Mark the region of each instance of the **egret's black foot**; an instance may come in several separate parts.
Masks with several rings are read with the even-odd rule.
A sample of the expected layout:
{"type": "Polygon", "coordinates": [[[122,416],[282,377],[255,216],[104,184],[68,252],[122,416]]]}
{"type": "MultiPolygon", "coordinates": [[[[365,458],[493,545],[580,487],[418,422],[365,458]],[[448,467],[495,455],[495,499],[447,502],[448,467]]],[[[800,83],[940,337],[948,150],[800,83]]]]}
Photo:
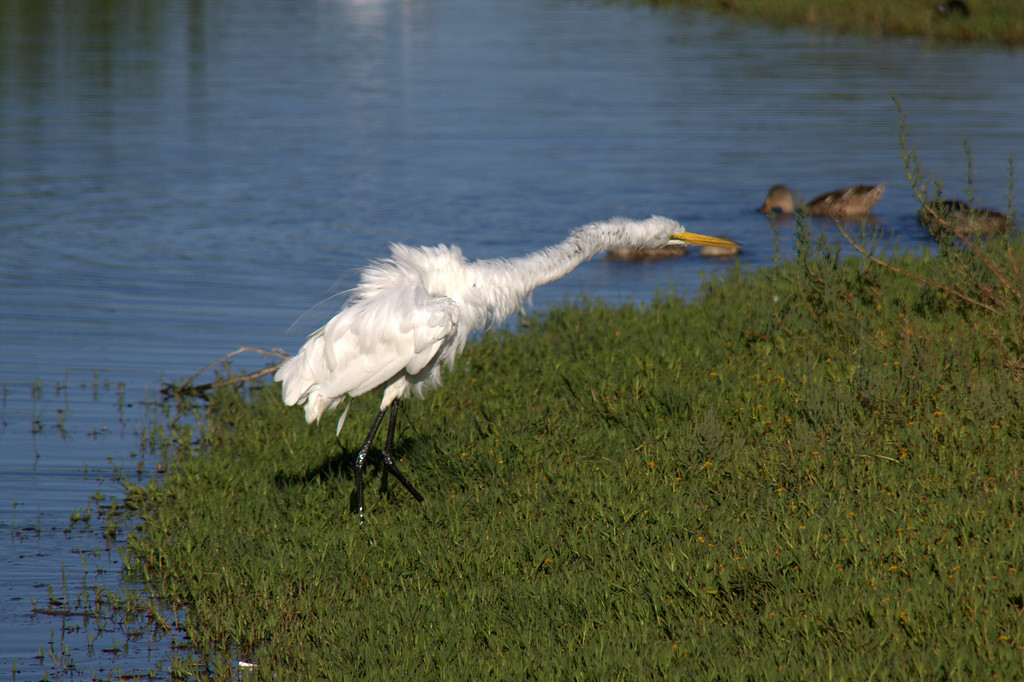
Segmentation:
{"type": "MultiPolygon", "coordinates": [[[[385,472],[385,476],[389,473],[401,483],[418,502],[422,503],[425,499],[412,485],[398,469],[392,457],[395,426],[397,417],[397,401],[390,404],[390,416],[385,447],[383,453],[383,464],[385,472]]],[[[360,525],[363,521],[363,485],[362,476],[366,458],[373,440],[387,410],[386,407],[378,413],[357,457],[355,467],[355,480],[357,509],[360,519],[360,525]]]]}
{"type": "Polygon", "coordinates": [[[398,469],[394,462],[386,459],[383,465],[386,473],[389,473],[399,481],[418,502],[422,503],[424,498],[405,477],[398,469]]]}

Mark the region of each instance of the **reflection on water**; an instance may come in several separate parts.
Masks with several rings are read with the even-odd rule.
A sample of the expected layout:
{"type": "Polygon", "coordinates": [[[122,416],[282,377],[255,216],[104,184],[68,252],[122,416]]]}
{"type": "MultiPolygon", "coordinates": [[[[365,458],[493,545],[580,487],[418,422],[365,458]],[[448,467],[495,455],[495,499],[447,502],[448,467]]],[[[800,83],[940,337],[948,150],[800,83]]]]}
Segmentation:
{"type": "MultiPolygon", "coordinates": [[[[6,0],[0,7],[0,379],[2,384],[0,529],[20,559],[3,562],[0,668],[13,663],[36,678],[55,665],[33,659],[58,625],[47,615],[32,616],[31,599],[43,601],[65,567],[106,550],[96,534],[63,535],[70,513],[85,507],[97,488],[112,496],[111,462],[134,468],[138,407],[121,423],[117,405],[136,404],[166,376],[182,377],[240,345],[294,349],[321,320],[302,314],[324,296],[354,284],[354,270],[394,241],[458,243],[469,256],[512,256],[558,241],[572,226],[613,215],[670,214],[697,232],[727,235],[744,242],[744,266],[770,265],[775,253],[773,230],[757,209],[769,185],[784,182],[809,197],[848,184],[890,182],[874,215],[904,248],[928,244],[905,180],[892,95],[901,99],[918,153],[951,194],[965,195],[964,139],[969,140],[978,202],[1004,209],[1007,160],[1024,148],[1024,59],[1019,52],[818,36],[731,24],[717,19],[601,3],[379,0],[129,2],[73,3],[50,0],[6,0]],[[125,387],[93,400],[90,388],[96,381],[125,387]]],[[[535,295],[538,307],[588,294],[610,300],[647,299],[656,288],[696,291],[702,270],[715,275],[732,265],[693,256],[641,266],[597,260],[535,295]]],[[[89,651],[80,632],[66,640],[78,664],[146,666],[148,661],[89,651]]],[[[780,224],[780,249],[789,251],[792,229],[780,224]]]]}

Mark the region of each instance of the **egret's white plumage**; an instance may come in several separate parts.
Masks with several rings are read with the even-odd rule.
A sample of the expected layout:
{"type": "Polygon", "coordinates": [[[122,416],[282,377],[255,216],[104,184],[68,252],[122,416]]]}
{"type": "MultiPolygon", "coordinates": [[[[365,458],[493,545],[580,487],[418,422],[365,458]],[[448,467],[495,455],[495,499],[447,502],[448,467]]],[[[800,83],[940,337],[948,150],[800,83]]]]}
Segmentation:
{"type": "MultiPolygon", "coordinates": [[[[492,321],[501,321],[517,310],[534,288],[561,278],[595,255],[616,248],[653,248],[675,243],[702,245],[736,245],[728,240],[689,233],[675,220],[657,216],[641,221],[617,218],[576,228],[563,242],[520,258],[467,261],[456,246],[416,247],[392,244],[392,257],[373,262],[361,272],[360,279],[341,311],[307,340],[298,353],[279,368],[274,378],[282,383],[284,402],[289,405],[304,404],[307,423],[317,421],[325,412],[379,386],[384,388],[380,411],[355,463],[359,511],[362,507],[361,474],[365,456],[387,408],[393,406],[384,456],[386,470],[396,476],[418,500],[423,499],[394,467],[391,456],[396,401],[412,392],[418,395],[440,383],[442,366],[450,366],[471,334],[492,321]]],[[[347,412],[347,404],[336,426],[340,434],[347,412]]]]}

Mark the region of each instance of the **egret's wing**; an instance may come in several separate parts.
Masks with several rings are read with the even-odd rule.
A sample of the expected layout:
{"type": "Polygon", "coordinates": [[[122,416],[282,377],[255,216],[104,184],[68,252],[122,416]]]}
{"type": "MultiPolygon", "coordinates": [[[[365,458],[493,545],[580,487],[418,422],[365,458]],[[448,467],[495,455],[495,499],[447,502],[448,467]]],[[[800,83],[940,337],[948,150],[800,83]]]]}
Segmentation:
{"type": "Polygon", "coordinates": [[[415,286],[379,294],[356,302],[330,321],[323,330],[323,345],[318,350],[322,357],[317,391],[325,396],[356,396],[384,384],[400,373],[416,375],[436,360],[440,348],[458,326],[458,308],[450,298],[432,296],[421,287],[415,286]]]}

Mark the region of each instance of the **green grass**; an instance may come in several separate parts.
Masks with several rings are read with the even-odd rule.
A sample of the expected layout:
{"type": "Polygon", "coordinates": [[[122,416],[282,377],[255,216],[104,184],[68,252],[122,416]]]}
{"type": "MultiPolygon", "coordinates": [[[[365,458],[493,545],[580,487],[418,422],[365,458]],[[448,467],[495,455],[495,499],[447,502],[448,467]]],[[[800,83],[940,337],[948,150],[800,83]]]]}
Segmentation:
{"type": "Polygon", "coordinates": [[[647,0],[651,5],[703,10],[745,20],[757,21],[776,26],[804,26],[812,29],[875,36],[914,36],[943,41],[1000,43],[1013,46],[1024,43],[1024,4],[1016,0],[965,0],[970,9],[970,16],[941,17],[934,9],[939,0],[921,0],[914,2],[894,2],[890,0],[647,0]]]}
{"type": "Polygon", "coordinates": [[[152,596],[131,599],[133,611],[154,614],[186,648],[169,665],[174,674],[229,676],[234,660],[257,661],[259,678],[519,679],[840,678],[1008,679],[1024,675],[1024,481],[1024,324],[1011,296],[1024,288],[1021,241],[891,260],[897,267],[995,303],[996,313],[864,260],[839,260],[834,249],[803,233],[798,255],[786,266],[708,284],[695,305],[667,295],[646,306],[611,307],[595,302],[555,309],[517,330],[488,334],[469,347],[440,390],[404,404],[398,444],[403,470],[428,499],[420,506],[392,480],[385,491],[373,452],[365,526],[354,516],[351,463],[378,399],[357,400],[338,442],[333,420],[307,427],[300,409],[283,407],[275,386],[216,392],[196,427],[163,421],[152,430],[153,447],[164,451],[166,474],[143,487],[126,484],[127,574],[152,596]],[[170,625],[169,610],[188,614],[179,626],[170,625]],[[994,265],[1009,273],[1002,283],[992,275],[994,265]]]}

